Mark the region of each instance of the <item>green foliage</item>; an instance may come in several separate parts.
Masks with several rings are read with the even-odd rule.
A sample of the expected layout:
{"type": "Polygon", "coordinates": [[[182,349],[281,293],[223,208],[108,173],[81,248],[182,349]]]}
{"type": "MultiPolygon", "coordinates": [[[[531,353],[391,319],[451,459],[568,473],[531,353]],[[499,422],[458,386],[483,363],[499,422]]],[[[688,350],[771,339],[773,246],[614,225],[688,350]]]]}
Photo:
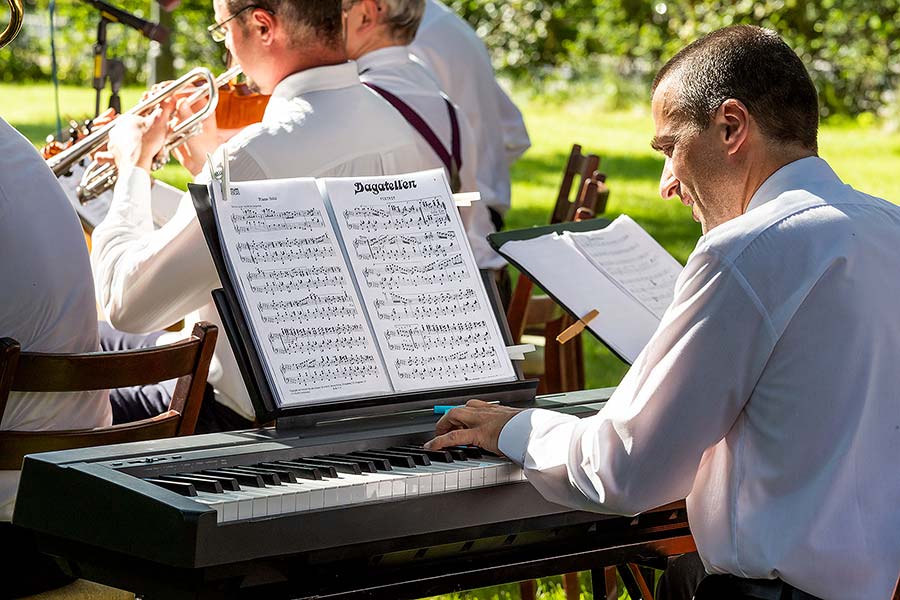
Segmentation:
{"type": "MultiPolygon", "coordinates": [[[[644,94],[649,81],[662,62],[690,41],[716,29],[738,23],[756,24],[778,31],[803,59],[818,88],[824,115],[886,111],[884,107],[896,102],[896,91],[900,78],[900,0],[874,0],[805,2],[800,0],[519,0],[455,0],[450,4],[472,23],[493,53],[497,66],[516,76],[560,78],[566,80],[612,78],[620,88],[622,81],[637,81],[644,94]]],[[[621,88],[628,101],[636,86],[621,88]]]]}

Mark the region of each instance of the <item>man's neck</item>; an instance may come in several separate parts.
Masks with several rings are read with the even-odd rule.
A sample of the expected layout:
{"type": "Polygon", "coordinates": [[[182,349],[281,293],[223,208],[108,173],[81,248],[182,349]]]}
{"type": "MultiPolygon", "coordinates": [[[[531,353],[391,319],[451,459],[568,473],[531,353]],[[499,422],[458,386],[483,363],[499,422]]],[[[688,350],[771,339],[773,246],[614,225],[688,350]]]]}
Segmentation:
{"type": "Polygon", "coordinates": [[[279,60],[274,69],[273,88],[284,79],[294,74],[313,68],[343,64],[347,62],[347,55],[342,47],[332,48],[320,44],[313,46],[307,46],[300,50],[295,48],[286,50],[278,55],[284,59],[279,60]]]}
{"type": "Polygon", "coordinates": [[[382,36],[373,36],[360,45],[358,52],[357,59],[370,53],[380,49],[406,45],[397,42],[390,37],[382,36]]]}
{"type": "Polygon", "coordinates": [[[743,193],[742,214],[746,211],[755,193],[769,177],[783,167],[798,160],[817,155],[814,151],[799,147],[786,147],[774,152],[768,147],[758,159],[749,161],[750,166],[743,193]]]}

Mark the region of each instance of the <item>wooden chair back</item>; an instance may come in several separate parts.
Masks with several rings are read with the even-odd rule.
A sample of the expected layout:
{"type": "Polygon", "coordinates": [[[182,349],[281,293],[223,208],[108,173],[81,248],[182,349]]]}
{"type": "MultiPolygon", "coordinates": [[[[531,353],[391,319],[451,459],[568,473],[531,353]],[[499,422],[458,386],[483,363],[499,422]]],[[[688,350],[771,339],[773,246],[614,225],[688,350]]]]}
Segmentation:
{"type": "Polygon", "coordinates": [[[19,470],[25,454],[171,437],[192,434],[197,422],[217,335],[217,326],[202,322],[195,325],[190,338],[168,345],[128,351],[58,354],[21,352],[20,344],[11,338],[0,338],[0,416],[5,412],[9,392],[71,392],[105,389],[148,384],[178,378],[174,394],[167,411],[154,417],[130,423],[87,429],[36,431],[0,431],[0,470],[19,470]]]}
{"type": "MultiPolygon", "coordinates": [[[[548,295],[532,295],[534,284],[527,276],[520,274],[512,294],[507,316],[514,343],[518,344],[526,333],[542,336],[545,340],[542,373],[525,372],[526,376],[540,375],[539,393],[558,393],[583,389],[585,385],[583,346],[580,336],[563,345],[556,342],[556,336],[574,322],[548,295]]],[[[605,210],[609,194],[604,175],[596,170],[600,159],[595,155],[582,155],[580,145],[574,144],[567,163],[559,195],[551,217],[551,223],[582,220],[602,214],[605,210]],[[579,193],[574,201],[568,200],[575,174],[581,175],[579,193]]]]}

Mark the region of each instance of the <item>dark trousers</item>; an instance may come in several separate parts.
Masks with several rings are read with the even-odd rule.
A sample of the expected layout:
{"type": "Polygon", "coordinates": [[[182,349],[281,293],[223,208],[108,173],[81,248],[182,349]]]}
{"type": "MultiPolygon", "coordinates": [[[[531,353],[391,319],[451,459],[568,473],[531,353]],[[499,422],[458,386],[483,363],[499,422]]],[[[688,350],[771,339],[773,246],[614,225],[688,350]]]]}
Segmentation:
{"type": "MultiPolygon", "coordinates": [[[[113,424],[132,422],[155,416],[166,411],[173,396],[177,380],[168,380],[160,383],[122,388],[110,390],[110,400],[113,416],[113,424]]],[[[213,387],[207,384],[195,432],[206,433],[254,428],[254,422],[250,421],[216,401],[213,387]]],[[[107,323],[101,322],[99,326],[101,349],[105,351],[131,350],[156,346],[159,337],[166,332],[162,331],[145,334],[131,334],[116,330],[107,323]]]]}

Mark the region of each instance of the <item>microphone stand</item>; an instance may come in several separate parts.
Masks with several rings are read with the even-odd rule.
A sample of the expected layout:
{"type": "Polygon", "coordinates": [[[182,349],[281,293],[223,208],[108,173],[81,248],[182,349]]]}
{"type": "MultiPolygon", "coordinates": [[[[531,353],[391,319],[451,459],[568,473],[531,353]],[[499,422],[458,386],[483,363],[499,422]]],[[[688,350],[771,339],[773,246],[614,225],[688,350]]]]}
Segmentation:
{"type": "MultiPolygon", "coordinates": [[[[95,118],[100,114],[100,104],[102,92],[105,86],[107,74],[107,25],[111,22],[101,11],[101,16],[97,30],[97,39],[93,47],[93,72],[92,87],[96,90],[95,99],[95,118]]],[[[110,99],[110,106],[113,106],[113,96],[110,99]]]]}

